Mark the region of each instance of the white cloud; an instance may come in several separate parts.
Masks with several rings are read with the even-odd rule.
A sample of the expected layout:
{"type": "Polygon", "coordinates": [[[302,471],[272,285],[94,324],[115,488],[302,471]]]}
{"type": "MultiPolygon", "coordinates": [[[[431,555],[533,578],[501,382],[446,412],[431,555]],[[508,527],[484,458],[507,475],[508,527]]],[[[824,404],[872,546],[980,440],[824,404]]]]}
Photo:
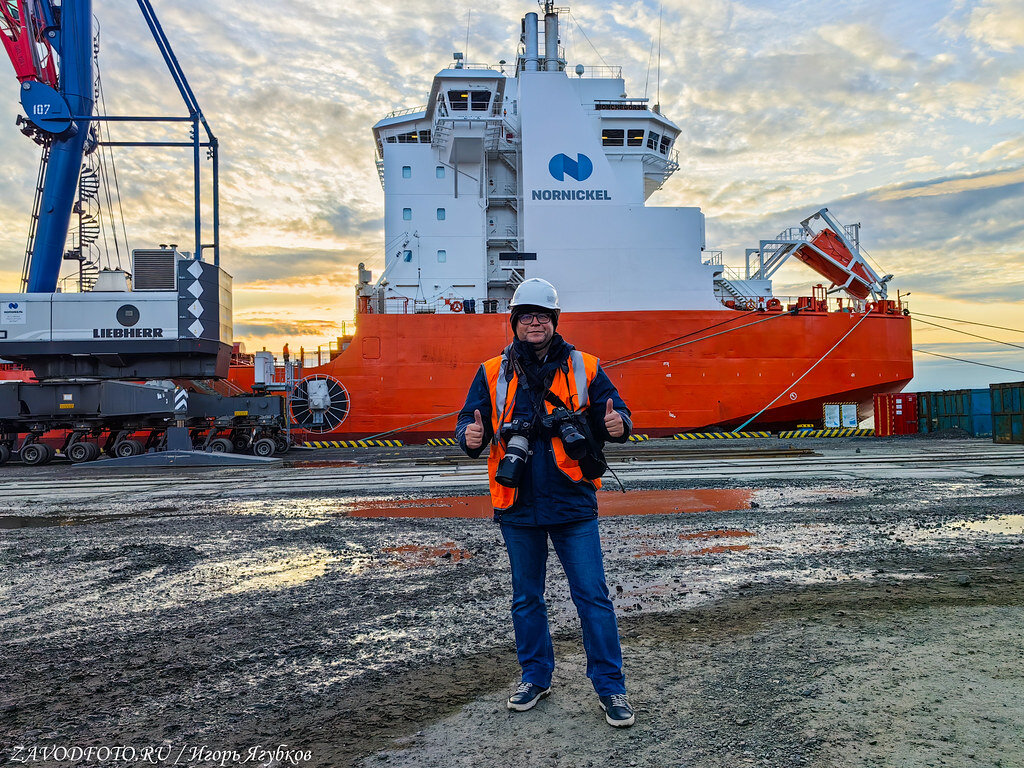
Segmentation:
{"type": "Polygon", "coordinates": [[[969,14],[967,29],[968,36],[980,45],[998,52],[1007,53],[1024,46],[1024,3],[1020,0],[989,0],[977,4],[969,14]]]}

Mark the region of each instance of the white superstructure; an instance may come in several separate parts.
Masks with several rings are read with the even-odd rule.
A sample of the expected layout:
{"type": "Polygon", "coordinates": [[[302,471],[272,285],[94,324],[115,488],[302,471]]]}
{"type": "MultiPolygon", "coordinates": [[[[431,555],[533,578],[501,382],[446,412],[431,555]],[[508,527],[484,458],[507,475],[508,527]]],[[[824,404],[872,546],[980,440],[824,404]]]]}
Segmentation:
{"type": "Polygon", "coordinates": [[[704,216],[697,207],[646,207],[645,202],[679,166],[672,146],[681,129],[642,99],[628,98],[621,72],[611,68],[575,68],[569,75],[559,48],[557,13],[545,14],[542,54],[537,14],[527,14],[514,76],[490,67],[464,64],[457,53],[453,65],[435,76],[426,107],[393,114],[374,125],[378,165],[385,194],[386,267],[375,285],[364,269],[357,289],[367,312],[461,311],[473,299],[476,311],[502,311],[517,284],[527,277],[542,277],[556,284],[566,311],[685,309],[724,309],[713,286],[716,265],[703,263],[704,216]]]}

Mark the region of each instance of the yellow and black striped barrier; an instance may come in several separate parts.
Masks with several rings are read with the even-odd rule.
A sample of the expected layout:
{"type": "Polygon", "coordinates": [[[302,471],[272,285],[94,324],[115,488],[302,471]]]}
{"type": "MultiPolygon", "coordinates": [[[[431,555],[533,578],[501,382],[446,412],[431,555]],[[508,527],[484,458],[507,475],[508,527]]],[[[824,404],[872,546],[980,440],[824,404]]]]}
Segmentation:
{"type": "Polygon", "coordinates": [[[634,442],[638,442],[645,441],[649,440],[649,436],[645,434],[631,434],[628,439],[629,441],[634,442]]]}
{"type": "Polygon", "coordinates": [[[779,439],[786,439],[806,437],[819,438],[854,437],[870,437],[875,435],[874,429],[837,428],[832,429],[824,429],[818,430],[810,429],[779,432],[779,439]]]}
{"type": "Polygon", "coordinates": [[[427,444],[433,446],[456,446],[459,444],[457,439],[448,437],[450,438],[430,438],[427,440],[427,444]]]}
{"type": "Polygon", "coordinates": [[[383,447],[403,447],[403,442],[396,440],[353,440],[351,441],[306,441],[303,445],[308,448],[354,448],[383,447]]]}
{"type": "Polygon", "coordinates": [[[764,438],[771,437],[771,433],[766,431],[754,431],[752,432],[702,432],[678,433],[673,435],[673,439],[678,440],[719,439],[764,438]]]}

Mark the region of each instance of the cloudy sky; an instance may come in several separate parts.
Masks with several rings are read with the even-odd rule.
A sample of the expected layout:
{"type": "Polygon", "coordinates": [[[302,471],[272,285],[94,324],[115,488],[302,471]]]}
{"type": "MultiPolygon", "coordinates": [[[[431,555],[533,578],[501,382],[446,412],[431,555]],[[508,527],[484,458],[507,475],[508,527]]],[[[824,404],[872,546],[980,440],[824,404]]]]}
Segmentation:
{"type": "MultiPolygon", "coordinates": [[[[632,3],[577,2],[562,29],[568,63],[622,65],[630,96],[650,96],[684,131],[677,143],[682,168],[649,204],[700,206],[707,216],[708,248],[724,250],[727,264],[741,265],[744,251],[826,205],[844,223],[862,222],[862,242],[882,273],[894,273],[893,288],[907,293],[914,312],[1024,329],[1022,250],[1024,173],[1024,0],[834,0],[654,0],[632,3]]],[[[453,0],[439,8],[402,0],[279,2],[154,0],[155,7],[222,147],[222,263],[235,277],[236,336],[253,348],[279,349],[285,339],[311,350],[352,321],[355,268],[361,260],[376,271],[383,261],[382,194],[374,164],[370,126],[389,110],[423,104],[433,75],[460,49],[470,62],[514,61],[521,15],[537,8],[533,3],[492,5],[453,0]]],[[[182,109],[134,1],[94,0],[101,38],[101,70],[108,114],[182,114],[182,109]]],[[[130,246],[191,241],[189,156],[178,150],[130,150],[116,156],[130,246]]],[[[0,69],[0,185],[0,290],[17,290],[39,149],[16,130],[17,84],[9,67],[0,69]]],[[[1024,373],[960,364],[925,352],[971,359],[1024,372],[1024,351],[915,322],[917,389],[957,388],[1024,378],[1024,373]]],[[[776,293],[805,294],[814,276],[795,262],[777,275],[776,293]]],[[[1024,346],[1024,333],[935,322],[1024,346]]],[[[112,128],[114,139],[131,137],[133,128],[112,128]]],[[[184,139],[181,129],[149,134],[184,139]]]]}

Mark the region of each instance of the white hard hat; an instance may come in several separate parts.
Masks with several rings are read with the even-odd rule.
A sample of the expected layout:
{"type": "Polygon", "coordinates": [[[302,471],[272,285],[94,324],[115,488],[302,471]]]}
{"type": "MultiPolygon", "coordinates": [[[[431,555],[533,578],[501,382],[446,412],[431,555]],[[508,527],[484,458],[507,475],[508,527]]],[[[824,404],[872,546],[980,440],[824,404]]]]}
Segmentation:
{"type": "Polygon", "coordinates": [[[560,311],[557,292],[553,285],[547,281],[539,278],[531,278],[526,280],[518,286],[509,304],[511,309],[521,306],[529,306],[538,307],[555,311],[560,311]]]}

